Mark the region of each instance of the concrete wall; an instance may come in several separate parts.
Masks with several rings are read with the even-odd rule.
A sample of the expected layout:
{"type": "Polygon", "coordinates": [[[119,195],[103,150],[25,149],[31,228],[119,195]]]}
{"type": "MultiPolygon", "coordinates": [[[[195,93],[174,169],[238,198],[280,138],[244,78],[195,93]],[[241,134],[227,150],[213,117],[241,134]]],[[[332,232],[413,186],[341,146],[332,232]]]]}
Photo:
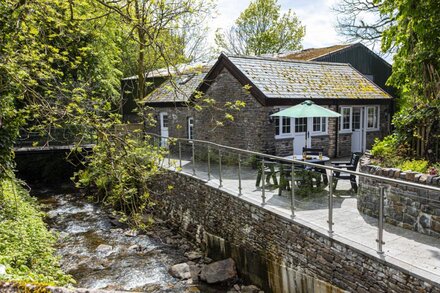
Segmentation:
{"type": "Polygon", "coordinates": [[[156,211],[174,223],[179,229],[205,246],[210,257],[216,258],[231,257],[236,261],[240,276],[245,278],[268,292],[339,292],[343,290],[354,292],[440,292],[440,287],[430,281],[421,279],[407,271],[360,250],[354,248],[318,232],[299,222],[295,221],[212,186],[201,180],[184,174],[164,171],[165,173],[154,179],[151,184],[152,194],[156,196],[157,204],[156,211]],[[169,184],[175,188],[168,188],[169,184]]]}
{"type": "MultiPolygon", "coordinates": [[[[409,187],[402,184],[387,184],[387,190],[385,196],[385,200],[384,211],[385,221],[391,224],[432,236],[440,238],[440,192],[430,191],[409,187]]],[[[362,177],[359,182],[358,203],[358,207],[359,211],[369,216],[378,217],[379,205],[379,191],[378,187],[381,182],[377,180],[362,177]]],[[[440,176],[434,176],[412,172],[405,172],[399,169],[387,168],[383,168],[372,165],[361,165],[360,171],[365,173],[384,176],[392,178],[400,179],[405,181],[419,183],[440,187],[440,176]]]]}

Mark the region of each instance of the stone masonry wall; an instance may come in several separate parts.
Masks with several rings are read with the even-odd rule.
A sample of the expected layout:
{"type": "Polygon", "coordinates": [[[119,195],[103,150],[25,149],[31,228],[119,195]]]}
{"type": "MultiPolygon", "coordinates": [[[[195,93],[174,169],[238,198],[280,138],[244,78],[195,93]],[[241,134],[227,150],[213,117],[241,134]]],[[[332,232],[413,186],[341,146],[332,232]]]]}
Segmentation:
{"type": "Polygon", "coordinates": [[[234,147],[268,153],[274,153],[274,143],[273,145],[275,129],[274,123],[270,123],[269,118],[270,109],[261,105],[249,92],[245,90],[238,80],[232,76],[227,69],[223,69],[206,93],[206,97],[213,98],[216,102],[214,107],[196,113],[195,126],[195,139],[206,140],[234,147]],[[238,100],[244,101],[247,105],[238,112],[227,111],[225,103],[233,103],[238,100]],[[234,116],[234,121],[225,120],[225,110],[234,116]],[[217,126],[215,121],[223,121],[225,126],[217,126]]]}
{"type": "MultiPolygon", "coordinates": [[[[385,193],[384,210],[385,221],[393,225],[416,231],[421,233],[440,238],[440,192],[423,190],[424,189],[411,187],[401,184],[387,184],[388,187],[385,193]]],[[[383,176],[398,179],[405,181],[425,184],[440,187],[440,176],[435,176],[397,169],[391,168],[382,168],[377,166],[365,164],[360,166],[360,171],[365,173],[383,176]]],[[[379,191],[378,187],[381,181],[361,177],[359,182],[358,203],[358,210],[363,213],[374,217],[378,217],[379,205],[379,191]]]]}
{"type": "Polygon", "coordinates": [[[208,252],[214,247],[226,257],[231,256],[236,261],[239,273],[267,292],[339,292],[343,289],[353,292],[440,292],[440,286],[427,280],[420,279],[411,273],[329,237],[286,217],[281,216],[257,205],[218,189],[199,179],[184,174],[166,171],[151,183],[152,194],[156,196],[157,203],[156,210],[175,224],[190,237],[197,239],[207,247],[208,252]]]}

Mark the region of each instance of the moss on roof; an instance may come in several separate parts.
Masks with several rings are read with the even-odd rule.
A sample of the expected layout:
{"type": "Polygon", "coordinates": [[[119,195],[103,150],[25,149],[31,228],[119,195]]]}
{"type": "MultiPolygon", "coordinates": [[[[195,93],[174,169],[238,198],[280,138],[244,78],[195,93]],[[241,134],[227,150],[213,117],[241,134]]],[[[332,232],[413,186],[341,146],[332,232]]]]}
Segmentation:
{"type": "Polygon", "coordinates": [[[308,61],[313,60],[321,56],[329,54],[348,47],[352,45],[333,45],[333,46],[321,48],[311,48],[296,52],[287,53],[283,55],[281,55],[278,57],[282,59],[295,60],[301,60],[308,61]]]}

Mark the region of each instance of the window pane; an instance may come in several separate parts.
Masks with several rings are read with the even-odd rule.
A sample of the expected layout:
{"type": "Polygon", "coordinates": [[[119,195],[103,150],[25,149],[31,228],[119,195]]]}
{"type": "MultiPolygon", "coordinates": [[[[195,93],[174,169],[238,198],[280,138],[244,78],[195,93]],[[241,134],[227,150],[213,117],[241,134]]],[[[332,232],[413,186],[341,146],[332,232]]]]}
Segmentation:
{"type": "Polygon", "coordinates": [[[343,108],[342,111],[342,129],[347,130],[345,129],[350,129],[350,108],[343,108]]]}
{"type": "Polygon", "coordinates": [[[287,134],[291,132],[290,118],[288,117],[282,117],[282,132],[283,134],[287,134]]]}
{"type": "Polygon", "coordinates": [[[280,135],[280,121],[279,117],[274,117],[275,121],[275,133],[276,135],[280,135]]]}
{"type": "Polygon", "coordinates": [[[360,129],[361,115],[361,109],[359,108],[353,108],[352,126],[353,129],[360,129]]]}
{"type": "Polygon", "coordinates": [[[367,122],[368,120],[367,124],[368,128],[377,128],[377,114],[376,107],[368,107],[368,111],[367,122]]]}
{"type": "Polygon", "coordinates": [[[188,139],[193,139],[193,135],[194,121],[192,117],[189,117],[188,120],[188,139]]]}
{"type": "Polygon", "coordinates": [[[296,133],[305,132],[307,131],[307,118],[295,118],[295,131],[296,133]]]}
{"type": "Polygon", "coordinates": [[[168,116],[167,114],[163,114],[162,116],[163,126],[165,128],[169,127],[168,126],[168,116]]]}
{"type": "Polygon", "coordinates": [[[327,131],[326,126],[327,118],[322,117],[324,118],[321,119],[322,123],[321,130],[322,132],[326,132],[327,131]]]}
{"type": "Polygon", "coordinates": [[[314,117],[313,120],[313,132],[320,132],[322,131],[321,126],[321,120],[325,120],[318,117],[314,117]]]}

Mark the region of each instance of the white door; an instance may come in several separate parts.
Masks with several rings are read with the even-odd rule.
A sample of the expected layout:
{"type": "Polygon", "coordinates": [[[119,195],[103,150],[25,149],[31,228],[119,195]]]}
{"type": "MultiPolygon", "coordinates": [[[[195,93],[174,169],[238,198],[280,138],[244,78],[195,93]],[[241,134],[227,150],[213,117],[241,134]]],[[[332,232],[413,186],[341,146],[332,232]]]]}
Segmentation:
{"type": "Polygon", "coordinates": [[[364,150],[364,107],[353,107],[352,112],[352,134],[351,151],[354,152],[363,152],[364,150]]]}
{"type": "Polygon", "coordinates": [[[303,151],[303,147],[310,147],[311,143],[310,134],[308,130],[312,129],[311,128],[311,118],[295,118],[294,125],[294,154],[297,155],[301,155],[303,151]]]}
{"type": "Polygon", "coordinates": [[[167,138],[169,137],[168,124],[168,114],[165,112],[161,112],[160,115],[160,133],[162,138],[161,139],[161,146],[163,147],[167,147],[168,145],[167,138]]]}

